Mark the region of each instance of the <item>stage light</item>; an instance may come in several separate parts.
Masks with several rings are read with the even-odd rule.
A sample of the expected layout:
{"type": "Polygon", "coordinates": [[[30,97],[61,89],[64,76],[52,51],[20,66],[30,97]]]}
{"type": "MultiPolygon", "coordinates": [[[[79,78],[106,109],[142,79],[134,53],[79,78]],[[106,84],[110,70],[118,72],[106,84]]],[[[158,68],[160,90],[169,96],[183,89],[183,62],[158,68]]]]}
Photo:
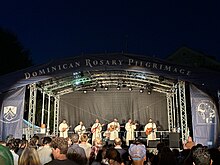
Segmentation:
{"type": "Polygon", "coordinates": [[[82,92],[86,94],[87,92],[87,90],[85,90],[82,92]]]}
{"type": "Polygon", "coordinates": [[[93,90],[94,92],[97,91],[97,88],[94,87],[93,90]]]}
{"type": "Polygon", "coordinates": [[[129,87],[128,90],[131,91],[132,91],[132,87],[129,87]]]}
{"type": "Polygon", "coordinates": [[[150,95],[151,93],[150,89],[149,91],[148,89],[147,94],[150,95]]]}
{"type": "Polygon", "coordinates": [[[120,90],[120,86],[117,86],[117,90],[120,90]]]}
{"type": "Polygon", "coordinates": [[[142,93],[144,92],[144,89],[140,89],[139,92],[142,93]]]}
{"type": "Polygon", "coordinates": [[[108,89],[108,87],[106,87],[103,89],[107,91],[108,89]]]}

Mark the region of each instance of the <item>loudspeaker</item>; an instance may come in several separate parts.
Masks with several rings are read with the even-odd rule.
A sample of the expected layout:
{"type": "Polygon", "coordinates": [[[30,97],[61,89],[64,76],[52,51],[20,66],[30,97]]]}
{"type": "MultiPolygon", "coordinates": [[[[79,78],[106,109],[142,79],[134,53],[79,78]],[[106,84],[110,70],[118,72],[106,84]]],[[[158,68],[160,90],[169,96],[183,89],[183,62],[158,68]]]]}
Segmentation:
{"type": "Polygon", "coordinates": [[[149,140],[148,143],[148,147],[151,148],[156,148],[158,143],[160,143],[160,140],[149,140]]]}
{"type": "Polygon", "coordinates": [[[175,133],[171,132],[170,134],[169,132],[169,147],[172,148],[180,148],[180,134],[179,133],[175,133]]]}

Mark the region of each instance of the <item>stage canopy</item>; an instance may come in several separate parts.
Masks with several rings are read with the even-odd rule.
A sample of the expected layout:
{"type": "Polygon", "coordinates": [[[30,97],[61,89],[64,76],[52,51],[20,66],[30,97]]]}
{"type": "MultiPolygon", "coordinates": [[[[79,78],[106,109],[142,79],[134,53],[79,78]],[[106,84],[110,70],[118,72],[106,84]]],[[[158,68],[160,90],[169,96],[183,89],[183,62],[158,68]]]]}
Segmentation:
{"type": "MultiPolygon", "coordinates": [[[[0,127],[1,134],[3,139],[14,131],[18,132],[22,126],[24,107],[25,91],[30,89],[29,110],[29,122],[35,124],[36,98],[36,90],[41,92],[44,101],[45,95],[54,99],[54,128],[57,129],[57,124],[64,118],[68,120],[71,125],[75,125],[82,119],[88,128],[95,118],[99,118],[103,123],[111,121],[115,116],[121,120],[131,118],[145,124],[150,116],[160,122],[164,129],[170,130],[175,127],[181,127],[184,131],[182,136],[186,136],[187,128],[187,116],[186,109],[191,113],[190,117],[200,116],[204,127],[201,129],[213,129],[208,135],[203,135],[197,130],[192,133],[198,139],[200,135],[206,139],[204,143],[210,142],[215,142],[217,136],[218,122],[218,106],[216,103],[218,90],[220,85],[218,81],[220,77],[218,72],[202,69],[191,68],[174,64],[160,59],[132,54],[120,53],[115,53],[109,54],[105,54],[95,54],[83,55],[71,58],[52,61],[47,64],[32,67],[19,71],[5,75],[0,77],[1,106],[0,127]],[[199,98],[205,98],[207,107],[201,107],[199,100],[195,100],[198,96],[199,91],[200,93],[199,98]],[[207,117],[206,113],[211,114],[205,109],[214,110],[214,117],[207,117]],[[188,105],[191,105],[189,111],[186,107],[187,98],[185,94],[190,97],[188,105]],[[215,133],[211,140],[209,135],[215,133]],[[198,109],[202,110],[206,112],[197,111],[198,109]],[[184,87],[187,83],[187,89],[184,87]]],[[[42,116],[45,109],[50,110],[50,107],[46,108],[42,104],[42,116]]],[[[46,122],[43,115],[42,124],[46,122]]],[[[46,127],[50,130],[48,120],[46,127]]],[[[20,132],[15,135],[21,137],[20,132]]],[[[199,124],[194,122],[193,127],[199,124]]],[[[201,122],[197,117],[196,121],[201,122]]],[[[50,114],[47,119],[50,120],[50,114]]]]}

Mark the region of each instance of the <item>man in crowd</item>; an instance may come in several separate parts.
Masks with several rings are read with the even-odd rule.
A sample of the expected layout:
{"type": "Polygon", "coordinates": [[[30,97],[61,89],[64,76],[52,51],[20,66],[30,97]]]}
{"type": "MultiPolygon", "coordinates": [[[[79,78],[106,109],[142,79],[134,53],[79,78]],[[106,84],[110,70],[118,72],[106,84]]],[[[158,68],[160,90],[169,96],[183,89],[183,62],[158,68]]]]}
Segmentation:
{"type": "Polygon", "coordinates": [[[144,165],[144,161],[146,161],[146,149],[145,145],[141,144],[131,144],[129,148],[129,153],[130,157],[132,160],[132,165],[144,165]]]}
{"type": "Polygon", "coordinates": [[[52,152],[54,159],[45,165],[64,165],[62,164],[69,165],[78,165],[77,163],[71,160],[67,159],[68,142],[62,137],[56,137],[58,138],[54,138],[51,143],[52,151],[52,152]]]}
{"type": "Polygon", "coordinates": [[[124,149],[122,147],[122,142],[120,138],[116,138],[114,141],[115,148],[114,146],[114,148],[120,153],[120,157],[123,163],[126,164],[127,161],[128,163],[128,152],[124,149]]]}
{"type": "Polygon", "coordinates": [[[64,138],[68,137],[68,133],[69,127],[65,119],[64,119],[60,125],[59,124],[59,128],[60,134],[59,135],[60,137],[64,137],[64,138]]]}
{"type": "Polygon", "coordinates": [[[84,149],[79,146],[79,135],[75,133],[75,135],[74,133],[71,137],[71,139],[73,143],[68,149],[67,153],[68,153],[67,155],[68,159],[73,160],[78,163],[84,165],[87,163],[86,153],[85,153],[84,149]]]}
{"type": "Polygon", "coordinates": [[[49,137],[44,137],[43,140],[43,146],[41,147],[37,150],[40,160],[41,164],[45,164],[51,161],[52,160],[51,153],[52,155],[52,150],[50,146],[51,144],[52,139],[49,137]]]}
{"type": "Polygon", "coordinates": [[[108,130],[110,131],[110,135],[109,140],[115,140],[113,139],[118,138],[118,134],[120,130],[120,125],[117,119],[116,118],[112,121],[114,122],[109,123],[108,126],[108,130]]]}
{"type": "Polygon", "coordinates": [[[91,128],[92,138],[92,144],[94,140],[94,139],[98,137],[102,138],[101,137],[102,125],[100,123],[98,119],[96,119],[94,124],[93,124],[91,128]]]}

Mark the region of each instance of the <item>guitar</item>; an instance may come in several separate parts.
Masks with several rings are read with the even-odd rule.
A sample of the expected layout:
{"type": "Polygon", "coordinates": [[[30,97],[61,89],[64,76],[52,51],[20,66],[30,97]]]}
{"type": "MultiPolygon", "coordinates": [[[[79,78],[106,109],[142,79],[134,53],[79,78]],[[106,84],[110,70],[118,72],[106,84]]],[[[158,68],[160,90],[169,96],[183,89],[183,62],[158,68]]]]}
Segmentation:
{"type": "Polygon", "coordinates": [[[104,126],[104,124],[100,125],[102,124],[98,124],[96,127],[91,129],[91,133],[95,133],[97,128],[98,130],[99,128],[99,127],[104,126]]]}
{"type": "Polygon", "coordinates": [[[147,128],[146,131],[146,135],[150,135],[152,131],[153,133],[154,129],[152,128],[147,128]]]}
{"type": "Polygon", "coordinates": [[[119,127],[116,125],[110,125],[109,130],[111,132],[117,129],[119,127]]]}
{"type": "Polygon", "coordinates": [[[64,132],[70,128],[72,127],[70,125],[69,127],[64,128],[63,127],[61,132],[64,132]]]}

